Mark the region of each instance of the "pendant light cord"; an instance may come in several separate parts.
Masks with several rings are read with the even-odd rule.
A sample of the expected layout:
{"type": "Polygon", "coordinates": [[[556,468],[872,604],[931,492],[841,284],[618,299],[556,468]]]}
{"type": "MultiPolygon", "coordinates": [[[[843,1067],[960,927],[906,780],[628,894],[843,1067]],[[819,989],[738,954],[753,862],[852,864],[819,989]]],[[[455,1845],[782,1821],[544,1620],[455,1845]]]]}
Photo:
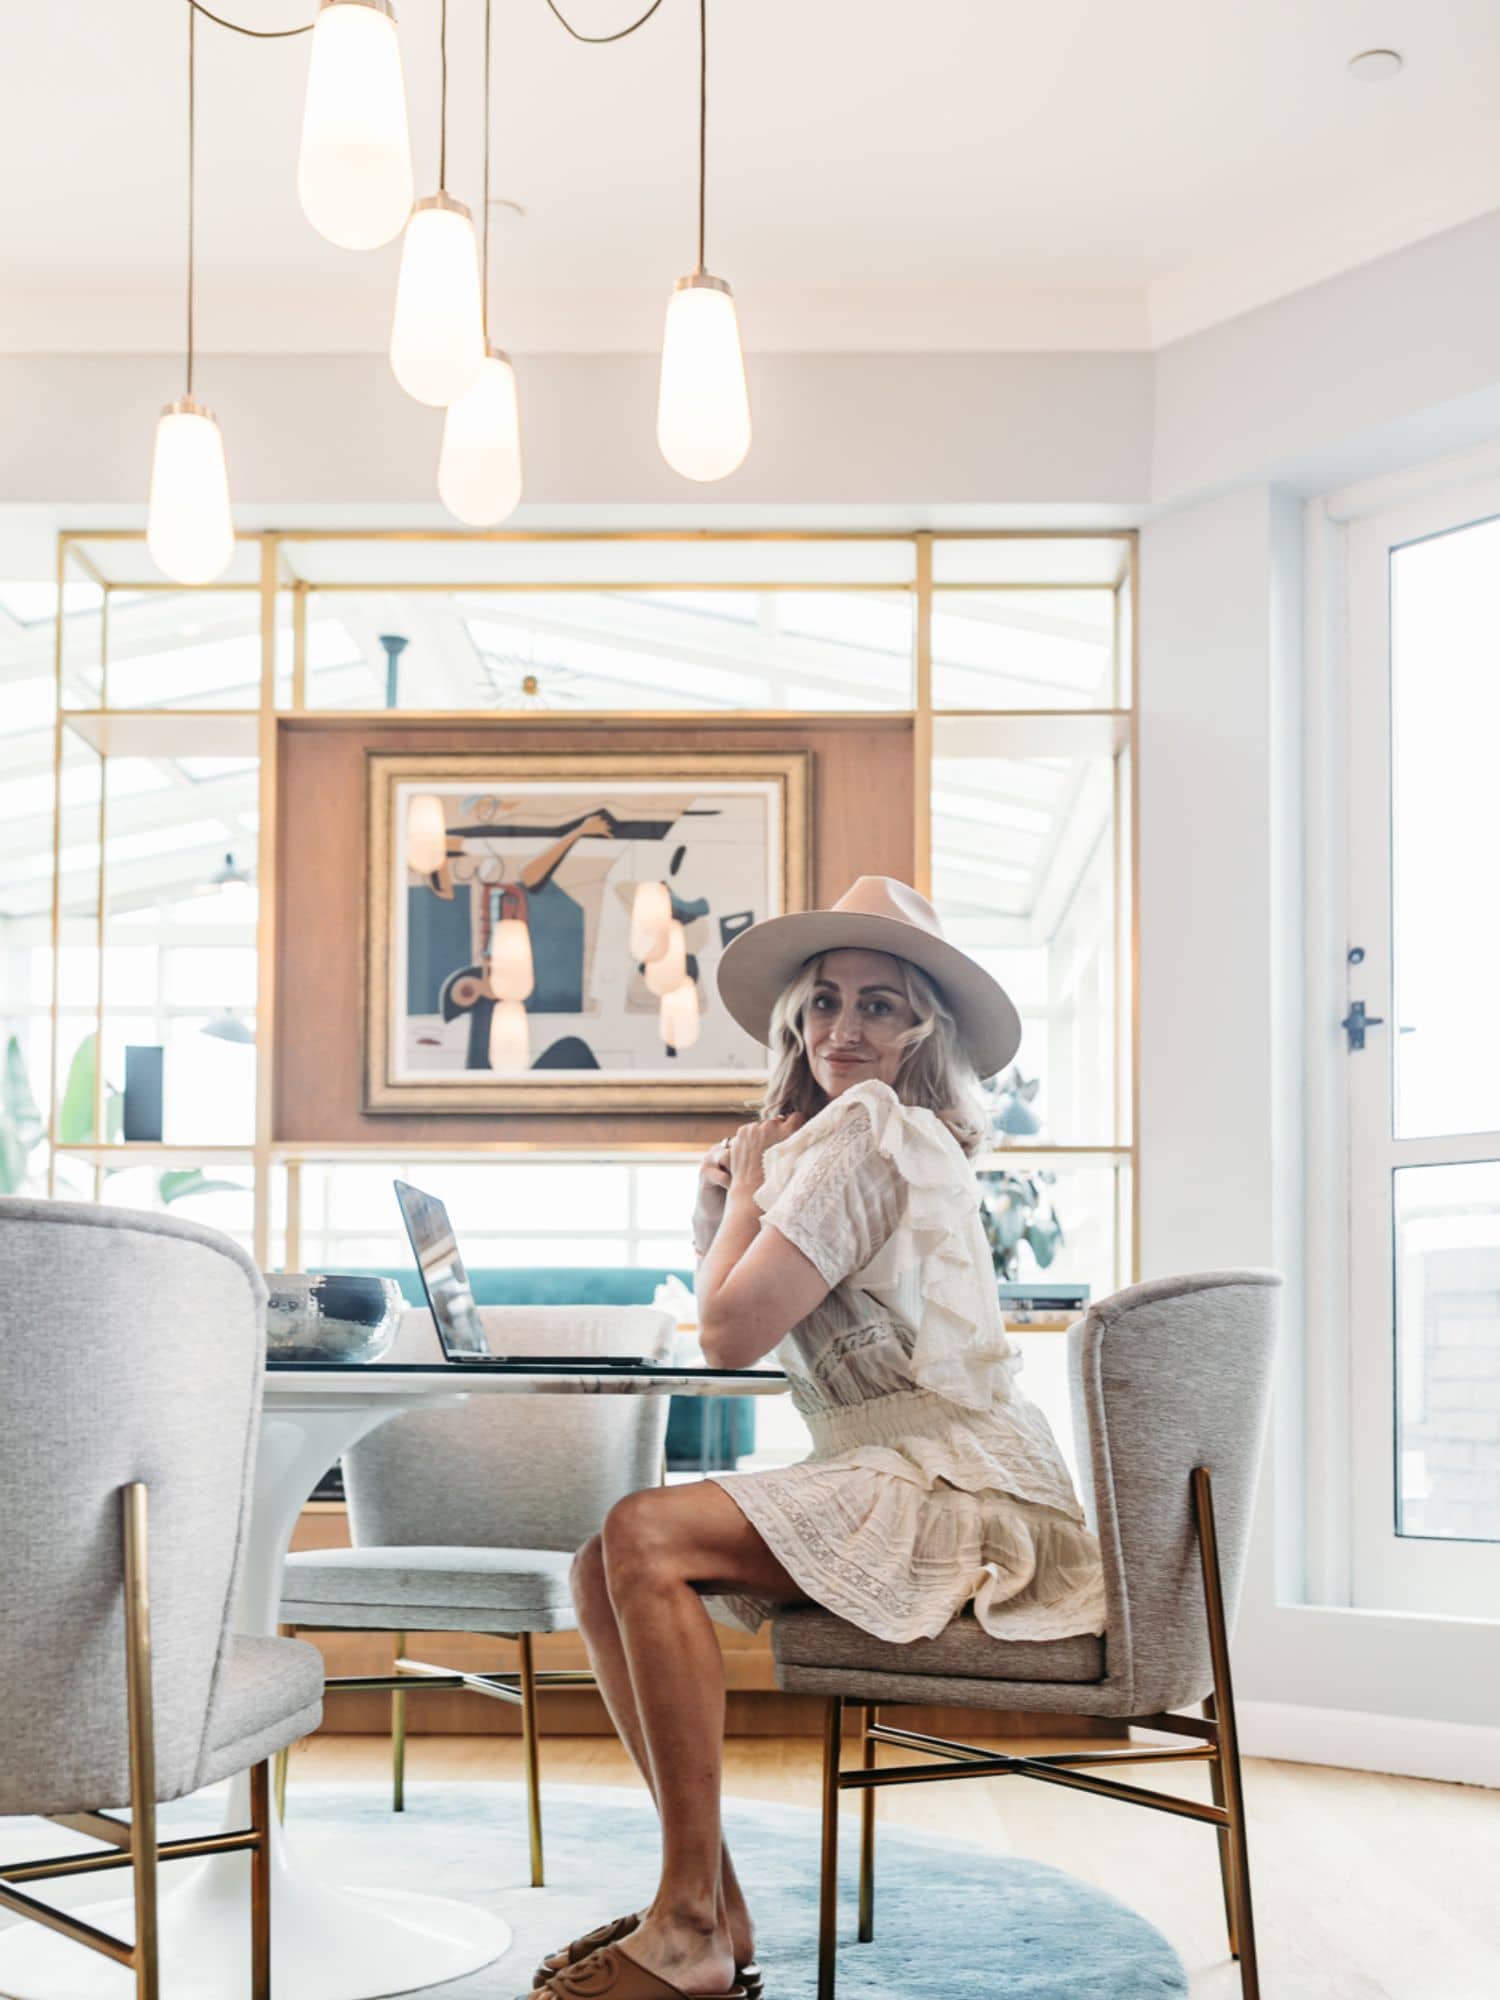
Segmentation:
{"type": "Polygon", "coordinates": [[[310,32],[316,23],[309,22],[300,26],[277,30],[267,30],[248,27],[229,20],[215,13],[199,0],[187,0],[192,13],[202,14],[217,25],[230,31],[250,38],[267,40],[291,38],[310,32]]]}
{"type": "Polygon", "coordinates": [[[545,1],[554,16],[571,37],[580,42],[592,45],[604,45],[620,41],[636,32],[650,20],[662,4],[662,0],[653,0],[653,4],[638,18],[621,30],[605,35],[591,35],[582,33],[573,26],[564,15],[554,0],[545,1]]]}
{"type": "Polygon", "coordinates": [[[439,193],[446,190],[448,61],[447,45],[448,0],[442,0],[440,23],[440,142],[439,193]]]}
{"type": "MultiPolygon", "coordinates": [[[[203,0],[186,0],[191,10],[204,16],[226,30],[254,39],[270,40],[291,38],[311,32],[315,22],[279,30],[256,29],[225,18],[203,4],[203,0]]],[[[619,31],[606,35],[588,35],[574,28],[553,0],[545,0],[548,7],[560,24],[572,38],[580,42],[593,45],[606,45],[626,38],[640,29],[658,10],[664,0],[655,0],[640,17],[619,31]]]]}
{"type": "Polygon", "coordinates": [[[188,399],[192,399],[194,378],[195,330],[194,325],[196,216],[195,211],[196,95],[196,23],[197,9],[190,10],[188,44],[188,190],[187,210],[188,224],[186,323],[186,391],[188,399]]]}
{"type": "Polygon", "coordinates": [[[481,251],[481,313],[483,338],[487,355],[489,344],[489,265],[491,222],[491,56],[492,0],[485,0],[484,53],[484,78],[483,205],[481,251]]]}
{"type": "Polygon", "coordinates": [[[707,0],[700,0],[700,83],[698,243],[698,272],[706,272],[705,248],[706,240],[706,138],[707,116],[707,67],[706,24],[707,0]]]}

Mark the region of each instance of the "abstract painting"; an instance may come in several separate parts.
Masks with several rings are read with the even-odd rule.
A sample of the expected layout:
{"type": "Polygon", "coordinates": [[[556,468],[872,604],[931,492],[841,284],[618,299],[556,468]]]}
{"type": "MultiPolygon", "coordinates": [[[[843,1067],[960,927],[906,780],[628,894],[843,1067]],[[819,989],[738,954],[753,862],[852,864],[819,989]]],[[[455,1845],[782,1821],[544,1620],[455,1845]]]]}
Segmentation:
{"type": "Polygon", "coordinates": [[[738,1107],[766,1074],[766,1053],[731,1020],[716,997],[716,962],[729,941],[754,922],[808,905],[811,755],[807,752],[371,753],[367,754],[365,1110],[372,1111],[719,1109],[738,1107]]]}

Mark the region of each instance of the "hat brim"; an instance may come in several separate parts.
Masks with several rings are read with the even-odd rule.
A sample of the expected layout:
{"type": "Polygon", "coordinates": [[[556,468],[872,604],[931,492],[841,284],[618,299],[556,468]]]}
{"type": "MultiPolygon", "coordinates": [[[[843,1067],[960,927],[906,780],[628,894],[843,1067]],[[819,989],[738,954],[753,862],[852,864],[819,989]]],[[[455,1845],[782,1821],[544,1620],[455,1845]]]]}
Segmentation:
{"type": "Polygon", "coordinates": [[[1003,987],[955,945],[901,919],[839,911],[807,911],[765,920],[743,932],[727,946],[719,961],[717,977],[719,995],[734,1021],[762,1045],[769,1045],[772,1010],[782,992],[808,959],[837,949],[866,949],[905,959],[931,977],[954,1016],[964,1050],[980,1079],[996,1074],[1011,1062],[1021,1043],[1020,1017],[1003,987]]]}

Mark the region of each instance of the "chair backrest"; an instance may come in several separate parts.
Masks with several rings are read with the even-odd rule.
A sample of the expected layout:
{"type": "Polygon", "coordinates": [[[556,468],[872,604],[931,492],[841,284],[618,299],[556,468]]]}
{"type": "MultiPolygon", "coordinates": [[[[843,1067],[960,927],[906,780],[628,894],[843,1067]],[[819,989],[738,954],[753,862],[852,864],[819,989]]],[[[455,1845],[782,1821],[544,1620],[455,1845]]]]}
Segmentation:
{"type": "Polygon", "coordinates": [[[158,1797],[173,1798],[196,1788],[205,1753],[206,1726],[223,1667],[246,1532],[263,1375],[265,1287],[252,1260],[227,1236],[191,1223],[106,1206],[0,1197],[0,1490],[5,1502],[0,1564],[0,1815],[63,1812],[124,1804],[129,1796],[123,1608],[122,1487],[143,1481],[149,1489],[148,1557],[158,1797]]]}
{"type": "MultiPolygon", "coordinates": [[[[665,1395],[499,1394],[479,1390],[460,1407],[396,1417],[346,1453],[343,1461],[353,1546],[454,1546],[575,1550],[598,1529],[615,1500],[661,1480],[668,1399],[665,1395]]],[[[544,1355],[660,1354],[672,1330],[669,1315],[639,1306],[480,1307],[494,1351],[544,1355]]],[[[428,1311],[406,1313],[390,1358],[405,1361],[437,1360],[441,1349],[428,1311]]]]}
{"type": "Polygon", "coordinates": [[[1080,1458],[1092,1471],[1091,1523],[1098,1531],[1103,1556],[1107,1611],[1106,1678],[1136,1715],[1199,1702],[1212,1686],[1199,1550],[1191,1497],[1191,1473],[1200,1465],[1210,1472],[1225,1608],[1232,1628],[1241,1588],[1272,1381],[1282,1279],[1269,1271],[1208,1272],[1140,1284],[1098,1301],[1069,1332],[1069,1363],[1080,1458]]]}

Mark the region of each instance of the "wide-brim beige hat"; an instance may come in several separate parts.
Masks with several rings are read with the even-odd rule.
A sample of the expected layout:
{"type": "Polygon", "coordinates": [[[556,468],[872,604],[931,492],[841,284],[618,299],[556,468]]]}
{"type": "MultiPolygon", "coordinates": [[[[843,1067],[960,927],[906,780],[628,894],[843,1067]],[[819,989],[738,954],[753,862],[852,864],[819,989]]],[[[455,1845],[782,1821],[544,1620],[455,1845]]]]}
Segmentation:
{"type": "Polygon", "coordinates": [[[1021,1042],[1021,1024],[1014,1004],[997,981],[943,935],[937,915],[925,897],[894,877],[862,876],[828,909],[800,912],[766,920],[741,933],[726,948],[718,965],[718,991],[730,1016],[759,1043],[769,1044],[772,1009],[782,992],[808,959],[836,949],[863,949],[890,954],[914,964],[932,979],[954,1016],[962,1045],[980,1079],[994,1075],[1010,1063],[1021,1042]]]}

